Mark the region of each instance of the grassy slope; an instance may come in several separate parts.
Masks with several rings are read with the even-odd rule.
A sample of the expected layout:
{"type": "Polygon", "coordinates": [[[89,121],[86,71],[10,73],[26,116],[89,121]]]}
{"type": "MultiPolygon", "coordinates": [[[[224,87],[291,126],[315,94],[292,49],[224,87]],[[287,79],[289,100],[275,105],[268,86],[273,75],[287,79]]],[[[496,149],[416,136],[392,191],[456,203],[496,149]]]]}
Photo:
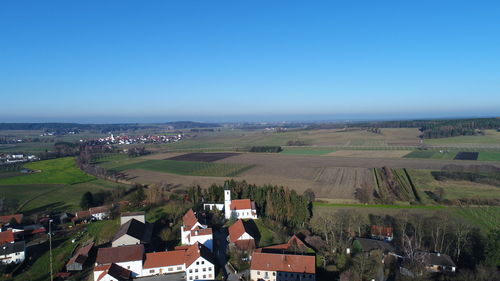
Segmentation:
{"type": "Polygon", "coordinates": [[[30,163],[26,164],[25,167],[33,170],[40,171],[40,172],[13,177],[5,178],[0,179],[0,185],[35,184],[72,184],[84,182],[94,179],[95,178],[86,174],[77,168],[73,158],[71,157],[67,157],[65,158],[61,158],[30,163]]]}
{"type": "Polygon", "coordinates": [[[252,167],[248,165],[238,164],[211,163],[205,162],[186,161],[166,160],[147,160],[144,161],[116,167],[114,170],[121,171],[132,169],[142,169],[190,176],[212,176],[219,177],[234,176],[252,167]]]}

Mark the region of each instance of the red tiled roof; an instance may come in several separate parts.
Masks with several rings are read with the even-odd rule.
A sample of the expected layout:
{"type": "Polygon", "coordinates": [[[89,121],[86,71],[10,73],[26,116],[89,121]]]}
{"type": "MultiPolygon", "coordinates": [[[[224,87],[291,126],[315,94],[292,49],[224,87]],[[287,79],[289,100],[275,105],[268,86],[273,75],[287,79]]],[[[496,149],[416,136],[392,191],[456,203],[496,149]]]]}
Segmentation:
{"type": "Polygon", "coordinates": [[[105,276],[109,274],[111,276],[115,279],[120,280],[124,280],[122,279],[129,280],[130,278],[132,273],[131,271],[120,266],[114,263],[112,263],[112,264],[104,266],[98,267],[100,266],[96,266],[93,271],[103,271],[98,277],[96,281],[98,281],[102,280],[105,276]]]}
{"type": "Polygon", "coordinates": [[[191,246],[189,245],[183,245],[181,246],[176,246],[175,245],[174,250],[186,250],[191,246]]]}
{"type": "Polygon", "coordinates": [[[293,235],[288,241],[287,243],[270,246],[264,247],[264,249],[272,249],[285,250],[289,250],[293,248],[300,249],[307,249],[308,247],[295,235],[293,235]]]}
{"type": "Polygon", "coordinates": [[[94,245],[94,243],[91,243],[83,247],[76,251],[76,252],[73,256],[68,262],[68,264],[74,263],[76,262],[81,263],[83,264],[88,256],[90,251],[94,245]]]}
{"type": "Polygon", "coordinates": [[[248,251],[252,250],[256,248],[255,241],[254,239],[243,239],[245,240],[240,240],[233,242],[239,250],[248,251]]]}
{"type": "Polygon", "coordinates": [[[245,232],[248,233],[246,229],[245,230],[245,225],[243,221],[244,220],[239,219],[232,225],[228,228],[229,234],[230,242],[235,243],[238,239],[238,238],[242,236],[245,232]]]}
{"type": "Polygon", "coordinates": [[[75,218],[79,218],[78,219],[90,217],[91,214],[90,211],[79,211],[75,213],[75,218]]]}
{"type": "Polygon", "coordinates": [[[392,237],[393,233],[393,228],[391,227],[386,227],[382,226],[372,225],[371,228],[371,234],[377,236],[383,236],[392,237]]]}
{"type": "Polygon", "coordinates": [[[209,261],[213,263],[212,261],[212,257],[209,249],[205,246],[197,242],[196,243],[188,247],[186,251],[185,252],[185,260],[186,268],[188,267],[200,257],[202,257],[209,261]]]}
{"type": "Polygon", "coordinates": [[[252,203],[250,199],[239,199],[237,200],[232,200],[231,202],[230,209],[233,210],[237,210],[252,209],[252,203]]]}
{"type": "Polygon", "coordinates": [[[23,214],[10,214],[12,215],[8,215],[0,216],[0,224],[4,224],[9,223],[13,218],[19,224],[21,224],[23,218],[23,214]]]}
{"type": "Polygon", "coordinates": [[[190,235],[193,236],[212,235],[212,230],[211,228],[207,228],[203,229],[201,228],[197,228],[193,230],[191,230],[190,235]]]}
{"type": "Polygon", "coordinates": [[[315,261],[315,256],[298,255],[278,254],[264,253],[254,252],[252,257],[251,266],[251,270],[257,270],[278,271],[287,272],[316,274],[315,261]]]}
{"type": "Polygon", "coordinates": [[[183,265],[185,261],[185,250],[177,250],[175,251],[160,252],[152,253],[147,253],[144,263],[144,268],[153,268],[178,265],[183,265]]]}
{"type": "Polygon", "coordinates": [[[2,232],[0,232],[0,244],[11,243],[15,241],[14,232],[10,229],[2,232]]]}
{"type": "Polygon", "coordinates": [[[90,214],[92,214],[105,213],[109,211],[109,207],[105,206],[100,206],[98,207],[94,207],[89,209],[90,214]]]}
{"type": "Polygon", "coordinates": [[[106,248],[100,248],[97,254],[96,263],[102,265],[121,262],[133,261],[142,260],[144,253],[144,246],[141,244],[137,245],[123,246],[118,247],[106,248]]]}
{"type": "Polygon", "coordinates": [[[189,209],[187,213],[183,216],[183,224],[187,229],[191,229],[198,221],[193,210],[191,209],[189,209]]]}

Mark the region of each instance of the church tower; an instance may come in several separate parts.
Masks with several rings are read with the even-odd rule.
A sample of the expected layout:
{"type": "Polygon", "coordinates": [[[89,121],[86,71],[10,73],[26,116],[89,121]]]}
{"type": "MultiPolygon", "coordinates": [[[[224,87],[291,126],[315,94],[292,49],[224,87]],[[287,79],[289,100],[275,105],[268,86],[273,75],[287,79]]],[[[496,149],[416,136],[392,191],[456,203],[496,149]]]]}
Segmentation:
{"type": "Polygon", "coordinates": [[[231,217],[231,211],[230,207],[231,203],[231,192],[229,189],[225,189],[224,192],[224,205],[225,217],[226,219],[230,219],[231,217]]]}

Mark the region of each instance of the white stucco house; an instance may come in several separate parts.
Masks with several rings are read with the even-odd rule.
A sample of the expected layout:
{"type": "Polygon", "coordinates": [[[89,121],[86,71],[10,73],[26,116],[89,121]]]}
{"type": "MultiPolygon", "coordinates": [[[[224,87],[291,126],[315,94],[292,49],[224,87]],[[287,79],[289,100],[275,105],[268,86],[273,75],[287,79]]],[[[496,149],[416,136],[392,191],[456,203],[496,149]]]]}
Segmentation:
{"type": "Polygon", "coordinates": [[[191,208],[183,217],[183,223],[181,227],[181,243],[184,245],[192,245],[198,242],[199,243],[205,245],[211,252],[213,249],[213,234],[212,229],[207,227],[206,225],[202,225],[198,220],[194,212],[191,208]]]}

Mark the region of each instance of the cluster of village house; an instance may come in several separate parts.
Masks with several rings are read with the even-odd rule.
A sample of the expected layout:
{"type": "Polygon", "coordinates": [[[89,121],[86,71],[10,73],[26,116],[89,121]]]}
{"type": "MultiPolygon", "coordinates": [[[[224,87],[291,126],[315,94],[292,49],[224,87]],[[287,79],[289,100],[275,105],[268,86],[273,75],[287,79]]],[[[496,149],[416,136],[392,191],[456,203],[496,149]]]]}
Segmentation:
{"type": "Polygon", "coordinates": [[[117,144],[124,145],[135,144],[158,143],[168,143],[180,141],[183,137],[182,134],[170,135],[157,135],[135,136],[121,135],[115,136],[112,134],[107,137],[89,140],[80,140],[80,142],[84,142],[90,145],[101,145],[105,144],[106,145],[117,144]]]}
{"type": "Polygon", "coordinates": [[[45,236],[46,228],[40,224],[23,224],[23,214],[13,214],[11,215],[0,216],[0,261],[4,264],[18,264],[24,261],[26,257],[26,248],[27,242],[33,241],[41,236],[45,236]]]}
{"type": "Polygon", "coordinates": [[[21,163],[23,162],[36,161],[40,159],[38,157],[34,155],[16,154],[6,154],[0,153],[0,164],[4,164],[21,163]]]}
{"type": "MultiPolygon", "coordinates": [[[[155,252],[151,248],[152,225],[146,222],[144,212],[121,213],[120,227],[111,241],[111,247],[98,249],[93,272],[94,281],[107,281],[130,280],[143,277],[165,274],[182,273],[186,281],[197,280],[214,280],[216,276],[216,260],[213,254],[215,246],[212,229],[208,226],[200,223],[196,213],[191,209],[183,216],[180,236],[182,245],[176,247],[172,250],[155,252]]],[[[224,212],[226,219],[235,219],[235,223],[228,227],[228,240],[230,244],[249,255],[250,265],[250,279],[255,281],[260,280],[270,281],[283,280],[316,280],[316,258],[313,250],[294,234],[287,243],[259,248],[256,248],[255,234],[249,225],[253,219],[258,219],[254,202],[248,199],[231,200],[230,190],[225,190],[225,199],[223,204],[205,204],[204,209],[209,210],[217,209],[224,212]]],[[[0,217],[1,228],[0,237],[1,242],[0,259],[4,263],[21,263],[25,258],[25,241],[20,237],[32,237],[38,234],[45,234],[46,229],[40,225],[22,225],[22,214],[0,217]]],[[[391,227],[371,226],[371,238],[356,238],[354,243],[358,243],[364,253],[368,255],[375,250],[381,250],[384,254],[384,260],[391,257],[400,258],[391,244],[393,232],[391,227]]],[[[73,216],[64,212],[57,218],[63,223],[71,220],[76,223],[94,220],[103,220],[109,218],[109,207],[101,206],[78,212],[73,216]]],[[[421,252],[421,256],[429,271],[455,271],[456,266],[448,255],[435,253],[421,252]]],[[[83,269],[95,244],[89,242],[76,251],[66,265],[67,273],[60,273],[59,277],[67,277],[71,271],[79,271],[83,269]]]]}

